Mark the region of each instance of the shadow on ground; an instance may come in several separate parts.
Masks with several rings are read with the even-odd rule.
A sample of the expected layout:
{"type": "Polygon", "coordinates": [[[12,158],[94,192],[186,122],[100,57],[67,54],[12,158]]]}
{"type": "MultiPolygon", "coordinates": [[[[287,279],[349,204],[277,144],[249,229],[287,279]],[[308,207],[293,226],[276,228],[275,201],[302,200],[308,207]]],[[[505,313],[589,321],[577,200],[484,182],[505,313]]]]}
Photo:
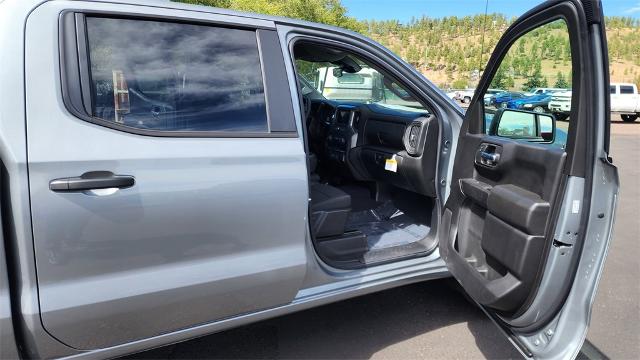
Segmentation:
{"type": "Polygon", "coordinates": [[[422,358],[521,358],[514,348],[499,334],[499,330],[477,308],[471,305],[446,279],[411,285],[336,303],[265,321],[186,342],[133,355],[131,359],[319,359],[422,358]]]}

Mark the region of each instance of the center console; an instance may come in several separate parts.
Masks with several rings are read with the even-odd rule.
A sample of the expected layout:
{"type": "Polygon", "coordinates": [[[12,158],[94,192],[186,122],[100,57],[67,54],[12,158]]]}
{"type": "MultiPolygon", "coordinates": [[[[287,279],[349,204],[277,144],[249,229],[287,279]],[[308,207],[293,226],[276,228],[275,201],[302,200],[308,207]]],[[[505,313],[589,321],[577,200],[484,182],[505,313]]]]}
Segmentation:
{"type": "Polygon", "coordinates": [[[350,148],[356,144],[360,117],[360,112],[357,107],[349,105],[340,105],[336,108],[326,140],[327,157],[331,160],[345,165],[350,148]]]}

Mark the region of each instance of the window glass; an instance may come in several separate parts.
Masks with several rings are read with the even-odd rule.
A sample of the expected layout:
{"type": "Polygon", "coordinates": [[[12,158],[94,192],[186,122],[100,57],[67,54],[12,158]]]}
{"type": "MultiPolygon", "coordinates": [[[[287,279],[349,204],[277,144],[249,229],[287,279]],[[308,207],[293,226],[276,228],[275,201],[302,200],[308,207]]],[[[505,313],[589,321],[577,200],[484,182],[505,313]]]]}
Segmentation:
{"type": "Polygon", "coordinates": [[[632,94],[634,93],[633,88],[632,86],[622,85],[620,87],[620,94],[632,94]]]}
{"type": "Polygon", "coordinates": [[[527,114],[520,112],[513,112],[509,111],[503,113],[498,129],[498,135],[501,136],[524,138],[529,137],[534,137],[538,134],[535,129],[535,115],[531,114],[527,114]]]}
{"type": "MultiPolygon", "coordinates": [[[[487,92],[483,95],[486,133],[498,127],[493,122],[495,116],[499,111],[501,116],[495,117],[496,123],[500,118],[504,120],[517,115],[522,119],[532,119],[509,110],[539,114],[549,114],[554,117],[545,117],[546,121],[534,123],[537,128],[529,128],[532,123],[520,124],[511,119],[512,129],[505,128],[504,133],[496,135],[517,138],[527,142],[526,137],[545,133],[544,139],[552,138],[546,134],[553,126],[548,119],[556,119],[556,125],[552,140],[545,142],[553,145],[563,147],[565,146],[570,122],[569,117],[572,107],[571,101],[572,93],[572,71],[571,52],[568,29],[564,20],[557,20],[534,29],[517,39],[507,52],[494,76],[487,92]]],[[[535,142],[541,142],[536,137],[535,142]]]]}
{"type": "Polygon", "coordinates": [[[353,74],[345,73],[339,78],[338,79],[338,83],[343,84],[364,84],[365,80],[365,77],[369,77],[368,73],[364,75],[358,74],[353,74]]]}
{"type": "Polygon", "coordinates": [[[268,131],[264,91],[256,35],[254,31],[175,23],[124,19],[87,18],[87,29],[93,97],[93,116],[135,128],[168,131],[233,131],[264,132],[268,131]]]}
{"type": "Polygon", "coordinates": [[[614,85],[610,85],[610,94],[616,94],[616,86],[614,85]]]}
{"type": "Polygon", "coordinates": [[[424,111],[425,107],[402,86],[389,77],[380,72],[374,67],[353,54],[348,53],[348,57],[358,64],[360,68],[354,73],[343,71],[340,67],[328,62],[296,59],[296,69],[303,82],[313,86],[317,94],[324,98],[337,101],[373,103],[389,107],[402,108],[408,110],[424,111]]]}

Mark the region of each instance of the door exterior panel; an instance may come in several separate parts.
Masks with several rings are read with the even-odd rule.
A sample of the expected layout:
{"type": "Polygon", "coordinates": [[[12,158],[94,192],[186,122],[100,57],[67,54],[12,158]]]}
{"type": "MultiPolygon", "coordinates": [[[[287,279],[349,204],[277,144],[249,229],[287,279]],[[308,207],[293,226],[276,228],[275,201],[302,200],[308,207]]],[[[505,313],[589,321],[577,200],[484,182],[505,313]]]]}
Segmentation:
{"type": "MultiPolygon", "coordinates": [[[[26,33],[27,134],[33,232],[42,322],[45,328],[61,342],[78,349],[103,348],[291,302],[300,287],[306,268],[305,238],[308,191],[305,155],[301,139],[296,137],[234,138],[177,138],[136,135],[85,122],[71,115],[62,102],[58,58],[57,26],[61,5],[47,2],[29,16],[26,33]],[[127,189],[81,192],[53,192],[49,187],[52,179],[79,176],[90,171],[104,171],[135,177],[135,185],[127,189]],[[36,38],[50,41],[29,41],[36,38]]],[[[117,9],[112,4],[78,4],[100,10],[117,9]]],[[[131,10],[149,12],[143,8],[127,7],[131,10]]]]}

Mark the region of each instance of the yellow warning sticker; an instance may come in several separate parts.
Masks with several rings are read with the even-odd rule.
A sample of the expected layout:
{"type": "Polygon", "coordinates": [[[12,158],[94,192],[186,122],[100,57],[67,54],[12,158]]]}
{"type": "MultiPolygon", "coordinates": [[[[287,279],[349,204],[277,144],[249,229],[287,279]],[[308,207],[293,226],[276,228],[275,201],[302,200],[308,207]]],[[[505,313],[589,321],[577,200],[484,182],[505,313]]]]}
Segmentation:
{"type": "Polygon", "coordinates": [[[396,159],[394,158],[390,158],[392,159],[386,159],[385,164],[385,170],[393,172],[397,172],[397,168],[398,164],[396,159]]]}

